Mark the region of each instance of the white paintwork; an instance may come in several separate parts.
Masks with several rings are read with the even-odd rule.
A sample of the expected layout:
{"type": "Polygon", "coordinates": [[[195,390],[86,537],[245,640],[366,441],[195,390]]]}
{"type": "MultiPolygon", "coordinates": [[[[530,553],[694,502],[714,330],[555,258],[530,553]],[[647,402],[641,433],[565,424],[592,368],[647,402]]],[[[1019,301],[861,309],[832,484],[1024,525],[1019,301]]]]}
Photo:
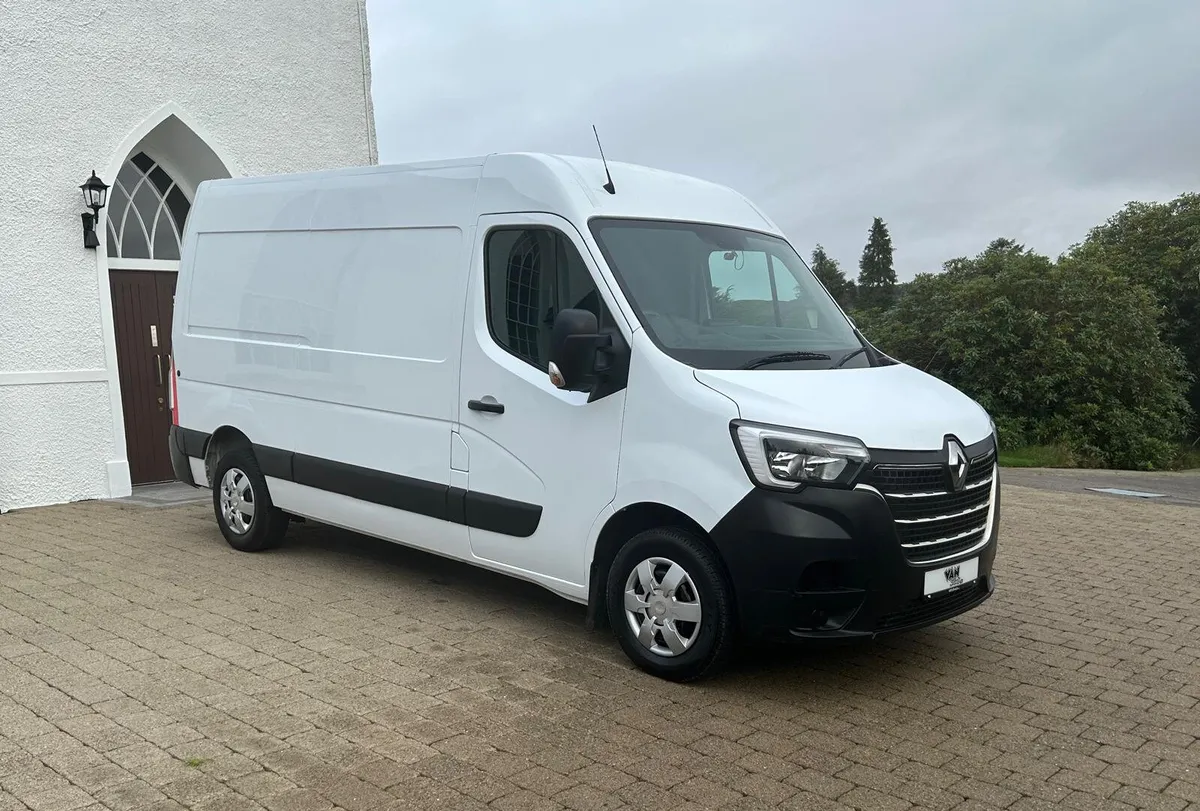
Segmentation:
{"type": "Polygon", "coordinates": [[[110,376],[107,369],[79,369],[75,370],[49,371],[45,372],[10,372],[0,373],[0,386],[41,385],[63,383],[101,382],[107,382],[110,376]]]}
{"type": "MultiPolygon", "coordinates": [[[[79,214],[85,210],[78,187],[93,169],[109,184],[135,147],[161,161],[190,196],[205,178],[372,164],[377,160],[369,92],[370,75],[363,0],[265,0],[252,4],[189,0],[182,15],[177,0],[97,0],[80,6],[28,2],[5,3],[0,14],[0,153],[6,160],[0,226],[6,272],[0,301],[0,414],[0,505],[13,508],[129,494],[121,394],[116,363],[106,249],[85,250],[79,214]]],[[[104,238],[104,211],[96,231],[104,238]]]]}
{"type": "MultiPolygon", "coordinates": [[[[613,506],[615,511],[642,502],[657,503],[676,508],[708,531],[753,487],[736,453],[729,428],[730,421],[740,416],[737,403],[723,394],[697,384],[692,370],[659,352],[641,328],[634,335],[617,493],[613,506]]],[[[591,538],[588,549],[593,550],[596,538],[591,538]]]]}
{"type": "Polygon", "coordinates": [[[984,439],[992,433],[989,418],[985,411],[948,383],[904,364],[889,367],[829,370],[778,370],[762,369],[750,371],[696,370],[695,376],[698,381],[738,402],[742,419],[855,437],[870,447],[897,450],[926,450],[940,448],[949,424],[967,446],[984,439]],[[898,393],[887,401],[880,396],[889,391],[898,393]]]}
{"type": "MultiPolygon", "coordinates": [[[[541,521],[532,537],[517,538],[477,528],[469,529],[472,556],[526,574],[541,576],[552,582],[555,590],[582,596],[587,585],[581,567],[583,543],[596,515],[612,500],[616,486],[625,390],[589,404],[586,392],[561,391],[552,385],[547,374],[501,348],[491,336],[485,313],[483,242],[480,238],[473,253],[458,393],[460,432],[470,451],[469,489],[543,506],[541,521]],[[503,415],[471,411],[464,406],[469,400],[491,397],[506,407],[503,415]]],[[[542,225],[559,230],[579,245],[580,233],[570,222],[554,215],[510,214],[481,217],[477,230],[482,234],[490,227],[508,225],[542,225]]],[[[583,256],[593,279],[599,278],[595,257],[583,256]]],[[[601,294],[610,310],[615,309],[611,290],[601,288],[601,294]]],[[[625,335],[631,334],[628,323],[619,325],[625,335]]]]}
{"type": "Polygon", "coordinates": [[[189,458],[189,467],[194,482],[201,487],[211,487],[207,479],[207,472],[205,468],[203,460],[196,458],[189,458]]]}
{"type": "Polygon", "coordinates": [[[530,579],[570,599],[587,600],[590,559],[606,520],[626,506],[646,502],[673,507],[708,531],[752,488],[729,433],[730,420],[746,417],[796,428],[854,434],[876,447],[939,449],[946,432],[972,443],[989,433],[988,415],[963,394],[907,367],[828,371],[699,372],[661,352],[643,330],[586,225],[591,216],[610,215],[720,223],[780,235],[778,228],[737,192],[698,180],[614,162],[617,196],[602,192],[603,168],[598,160],[516,154],[408,165],[217,181],[201,185],[185,239],[174,330],[181,426],[207,433],[232,425],[258,444],[543,506],[541,522],[531,537],[512,537],[413,514],[271,478],[274,502],[287,511],[530,579]],[[546,375],[497,346],[486,322],[483,255],[489,228],[529,224],[554,227],[576,246],[631,350],[628,387],[597,401],[552,387],[546,375]],[[466,401],[491,397],[506,407],[501,415],[468,410],[466,401]]]}

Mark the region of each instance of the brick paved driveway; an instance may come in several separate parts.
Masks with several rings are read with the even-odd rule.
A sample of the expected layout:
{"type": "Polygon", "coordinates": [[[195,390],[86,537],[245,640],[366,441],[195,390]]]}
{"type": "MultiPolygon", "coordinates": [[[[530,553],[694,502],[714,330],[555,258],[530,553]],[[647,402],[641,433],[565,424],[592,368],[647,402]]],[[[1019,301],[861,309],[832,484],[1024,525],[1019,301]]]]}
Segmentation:
{"type": "Polygon", "coordinates": [[[270,809],[279,811],[396,809],[831,808],[1184,809],[1200,801],[1200,512],[1186,508],[1008,487],[995,599],[958,621],[883,642],[802,653],[770,653],[746,660],[721,679],[685,687],[658,681],[632,670],[610,638],[582,630],[582,609],[522,584],[331,529],[297,526],[285,548],[256,557],[230,551],[203,506],[153,510],[98,503],[27,511],[0,517],[0,809],[270,809]]]}

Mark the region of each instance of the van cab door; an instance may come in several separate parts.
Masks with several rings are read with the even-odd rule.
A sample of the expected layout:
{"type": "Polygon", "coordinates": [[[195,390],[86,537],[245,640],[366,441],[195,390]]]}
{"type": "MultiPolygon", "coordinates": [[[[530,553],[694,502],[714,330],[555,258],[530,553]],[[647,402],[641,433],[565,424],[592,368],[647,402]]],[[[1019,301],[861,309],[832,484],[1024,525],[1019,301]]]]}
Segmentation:
{"type": "Polygon", "coordinates": [[[615,495],[625,393],[623,389],[589,403],[587,393],[558,390],[548,377],[548,353],[555,314],[566,308],[587,308],[597,314],[601,328],[617,326],[628,339],[628,326],[614,322],[615,305],[582,238],[570,223],[552,215],[529,214],[481,217],[476,233],[464,326],[460,386],[459,419],[461,437],[467,447],[468,489],[463,506],[474,557],[560,582],[565,591],[582,593],[588,564],[584,558],[586,542],[594,522],[615,495]]]}

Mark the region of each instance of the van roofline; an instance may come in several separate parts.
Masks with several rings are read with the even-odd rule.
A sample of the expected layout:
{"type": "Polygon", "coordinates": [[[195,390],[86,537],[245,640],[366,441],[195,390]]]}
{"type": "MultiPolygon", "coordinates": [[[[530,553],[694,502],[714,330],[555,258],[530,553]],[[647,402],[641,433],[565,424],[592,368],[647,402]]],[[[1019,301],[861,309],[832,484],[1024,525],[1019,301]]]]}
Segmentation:
{"type": "MultiPolygon", "coordinates": [[[[686,221],[718,222],[783,236],[782,230],[759,206],[735,189],[703,178],[639,164],[611,160],[607,162],[617,193],[605,192],[605,163],[599,158],[556,153],[512,151],[414,162],[347,167],[301,172],[206,180],[198,189],[236,193],[237,189],[316,191],[325,184],[335,187],[361,180],[386,195],[391,175],[402,188],[401,175],[424,172],[465,179],[469,176],[477,180],[471,207],[477,212],[557,211],[580,224],[594,216],[615,216],[686,221]]],[[[459,226],[467,222],[466,208],[450,216],[459,226]]]]}
{"type": "MultiPolygon", "coordinates": [[[[412,171],[482,167],[497,159],[524,159],[540,164],[554,171],[564,171],[586,181],[580,169],[585,166],[589,168],[604,167],[600,158],[563,153],[524,151],[506,151],[467,156],[449,157],[421,161],[384,163],[372,165],[340,167],[307,171],[242,176],[205,180],[204,184],[237,185],[290,182],[328,178],[382,175],[412,171]]],[[[652,166],[610,159],[606,162],[610,170],[629,170],[688,180],[698,183],[733,190],[701,177],[660,169],[652,166]]],[[[620,187],[619,181],[616,185],[619,195],[620,187]]],[[[619,180],[614,172],[614,181],[619,180]]]]}

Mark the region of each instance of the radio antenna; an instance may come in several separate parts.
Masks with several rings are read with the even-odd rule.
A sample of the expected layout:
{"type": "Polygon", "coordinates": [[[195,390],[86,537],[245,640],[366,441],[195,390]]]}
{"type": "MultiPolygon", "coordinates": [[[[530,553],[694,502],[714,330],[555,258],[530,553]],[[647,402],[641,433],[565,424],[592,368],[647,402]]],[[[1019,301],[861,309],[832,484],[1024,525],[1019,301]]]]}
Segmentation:
{"type": "Polygon", "coordinates": [[[615,195],[615,186],[605,158],[596,126],[593,123],[593,129],[604,168],[606,173],[607,181],[603,186],[604,190],[610,194],[615,195]]]}

